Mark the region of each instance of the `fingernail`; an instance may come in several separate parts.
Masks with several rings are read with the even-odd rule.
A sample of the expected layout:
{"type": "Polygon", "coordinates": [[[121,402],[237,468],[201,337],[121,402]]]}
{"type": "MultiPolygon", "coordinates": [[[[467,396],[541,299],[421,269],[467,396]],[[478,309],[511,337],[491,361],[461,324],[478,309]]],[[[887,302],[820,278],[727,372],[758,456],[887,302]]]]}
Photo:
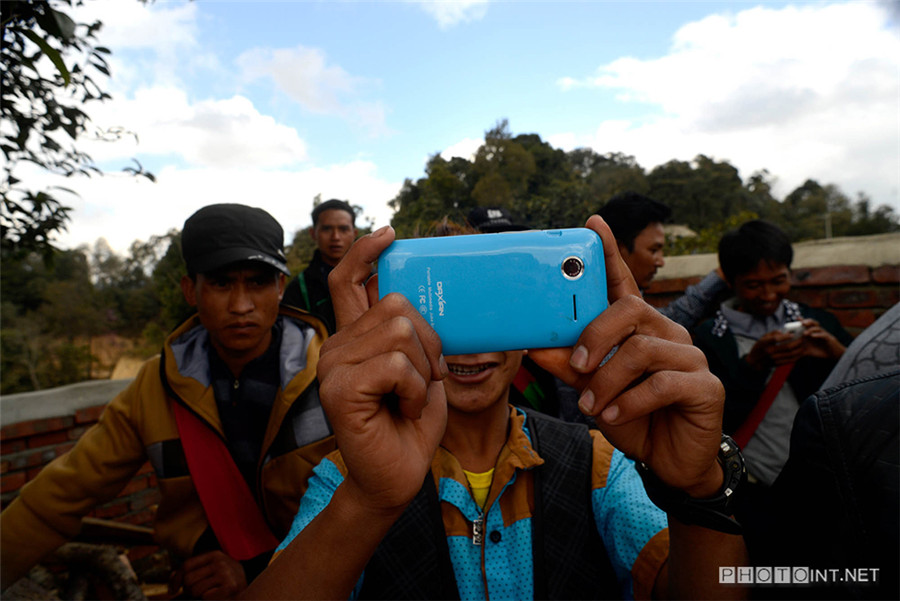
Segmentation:
{"type": "Polygon", "coordinates": [[[583,345],[579,345],[573,352],[570,358],[570,365],[577,370],[582,370],[586,369],[589,356],[587,349],[583,345]]]}
{"type": "Polygon", "coordinates": [[[386,225],[371,233],[370,236],[372,238],[376,238],[382,236],[387,230],[390,226],[386,225]]]}
{"type": "Polygon", "coordinates": [[[592,391],[589,389],[583,393],[579,399],[578,404],[579,408],[584,414],[591,415],[592,413],[595,402],[595,398],[592,391]]]}
{"type": "Polygon", "coordinates": [[[449,374],[449,369],[447,364],[443,355],[441,355],[439,361],[439,366],[442,377],[447,377],[449,374]]]}
{"type": "Polygon", "coordinates": [[[613,404],[608,406],[601,414],[602,419],[606,422],[611,424],[615,422],[620,414],[618,406],[613,404]]]}

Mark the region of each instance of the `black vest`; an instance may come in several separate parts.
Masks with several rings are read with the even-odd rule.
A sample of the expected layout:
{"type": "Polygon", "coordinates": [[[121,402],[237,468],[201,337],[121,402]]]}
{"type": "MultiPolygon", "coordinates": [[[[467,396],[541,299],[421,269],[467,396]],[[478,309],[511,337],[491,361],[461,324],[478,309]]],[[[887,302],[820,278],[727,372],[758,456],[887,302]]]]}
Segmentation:
{"type": "MultiPolygon", "coordinates": [[[[534,593],[536,599],[596,599],[621,597],[618,582],[596,527],[591,504],[592,442],[586,426],[564,422],[536,412],[527,411],[528,423],[534,448],[546,463],[533,469],[535,495],[532,522],[532,540],[534,571],[534,593]]],[[[366,568],[360,599],[458,599],[459,595],[454,575],[433,476],[429,471],[419,493],[382,541],[366,568]]]]}

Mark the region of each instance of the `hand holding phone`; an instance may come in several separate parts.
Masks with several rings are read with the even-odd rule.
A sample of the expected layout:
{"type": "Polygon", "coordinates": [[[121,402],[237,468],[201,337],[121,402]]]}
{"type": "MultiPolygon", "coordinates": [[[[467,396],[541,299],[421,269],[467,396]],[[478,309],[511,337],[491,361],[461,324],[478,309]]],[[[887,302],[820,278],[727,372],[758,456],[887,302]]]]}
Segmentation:
{"type": "Polygon", "coordinates": [[[573,346],[583,329],[608,306],[603,248],[599,235],[585,227],[559,230],[511,232],[394,241],[378,259],[379,298],[396,291],[406,297],[441,337],[444,355],[536,348],[573,346]]]}
{"type": "Polygon", "coordinates": [[[795,340],[803,335],[806,329],[805,324],[801,321],[792,321],[784,324],[781,329],[782,332],[791,335],[791,340],[795,340]]]}

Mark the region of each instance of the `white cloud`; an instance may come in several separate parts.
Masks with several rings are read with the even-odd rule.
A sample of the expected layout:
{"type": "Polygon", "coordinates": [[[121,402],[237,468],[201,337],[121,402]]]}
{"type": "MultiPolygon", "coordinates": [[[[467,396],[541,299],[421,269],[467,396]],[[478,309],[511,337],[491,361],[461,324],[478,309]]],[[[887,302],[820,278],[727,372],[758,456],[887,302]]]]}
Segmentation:
{"type": "Polygon", "coordinates": [[[900,112],[896,109],[900,98],[900,38],[877,3],[853,2],[844,4],[790,6],[780,10],[758,7],[730,15],[714,15],[686,25],[676,32],[668,55],[644,61],[625,56],[599,68],[596,74],[585,78],[564,77],[557,82],[562,89],[597,88],[615,91],[620,103],[647,103],[646,117],[602,123],[591,136],[564,135],[550,137],[571,145],[587,145],[600,152],[620,150],[634,155],[647,169],[672,158],[688,160],[701,153],[733,163],[745,177],[755,170],[767,168],[780,179],[777,191],[782,196],[808,178],[839,185],[848,196],[864,190],[878,203],[890,203],[900,207],[900,112]]]}
{"type": "Polygon", "coordinates": [[[459,24],[483,19],[487,12],[488,0],[425,0],[419,3],[422,9],[430,15],[437,21],[439,28],[445,30],[459,24]]]}
{"type": "MultiPolygon", "coordinates": [[[[454,157],[459,157],[468,160],[473,160],[478,148],[484,143],[483,139],[465,138],[450,146],[440,153],[443,158],[448,161],[454,157]]],[[[423,160],[423,163],[428,162],[423,160]]]]}
{"type": "Polygon", "coordinates": [[[278,88],[310,112],[318,114],[335,115],[351,119],[377,134],[385,131],[385,113],[380,103],[359,100],[359,96],[370,81],[364,78],[351,75],[338,65],[329,64],[324,53],[320,49],[297,46],[287,49],[255,48],[244,52],[235,60],[244,81],[249,82],[262,78],[271,78],[278,88]]]}
{"type": "Polygon", "coordinates": [[[197,39],[199,27],[198,20],[199,8],[195,2],[174,3],[168,2],[153,2],[145,4],[140,2],[115,0],[93,0],[73,9],[73,13],[80,22],[100,20],[103,24],[97,35],[97,43],[113,50],[112,56],[106,55],[110,63],[112,76],[109,82],[109,91],[114,95],[129,90],[138,83],[157,82],[171,85],[179,82],[179,74],[196,67],[210,68],[219,65],[214,55],[200,48],[197,39]]]}
{"type": "Polygon", "coordinates": [[[80,194],[80,199],[61,195],[59,199],[74,209],[67,231],[59,236],[58,244],[67,249],[104,237],[116,252],[124,254],[134,240],[146,240],[152,235],[166,233],[169,229],[182,227],[184,220],[200,207],[217,202],[237,202],[266,209],[283,225],[287,244],[291,241],[296,230],[311,225],[310,213],[314,196],[345,198],[364,208],[357,225],[365,225],[370,218],[376,227],[389,224],[392,213],[386,203],[399,192],[401,183],[381,180],[374,164],[363,160],[349,163],[299,171],[281,170],[210,168],[187,169],[167,167],[157,173],[157,183],[120,174],[109,174],[88,179],[65,180],[42,177],[45,181],[73,188],[80,194]]]}
{"type": "Polygon", "coordinates": [[[180,48],[194,46],[197,32],[196,21],[198,8],[192,1],[180,4],[160,3],[121,2],[121,0],[92,0],[75,9],[79,19],[85,21],[100,20],[103,24],[100,35],[103,43],[120,50],[136,48],[157,50],[163,48],[180,48]]]}
{"type": "Polygon", "coordinates": [[[96,161],[128,158],[136,153],[143,155],[176,155],[190,165],[237,168],[273,168],[294,165],[307,159],[307,147],[295,129],[278,123],[270,116],[261,114],[247,98],[241,96],[190,103],[184,91],[169,87],[139,89],[133,98],[122,98],[93,108],[92,119],[96,125],[104,127],[126,124],[129,131],[135,132],[139,144],[119,142],[112,144],[98,142],[84,143],[84,148],[96,161]]]}

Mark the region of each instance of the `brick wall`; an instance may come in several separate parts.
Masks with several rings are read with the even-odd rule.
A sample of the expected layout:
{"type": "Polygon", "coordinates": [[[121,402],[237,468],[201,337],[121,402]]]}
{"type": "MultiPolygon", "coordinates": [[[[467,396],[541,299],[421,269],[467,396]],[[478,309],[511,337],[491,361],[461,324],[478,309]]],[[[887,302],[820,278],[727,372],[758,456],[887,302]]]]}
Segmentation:
{"type": "MultiPolygon", "coordinates": [[[[27,481],[32,480],[44,466],[73,447],[82,434],[98,420],[105,405],[99,405],[75,410],[71,415],[41,417],[3,426],[0,430],[0,504],[4,509],[10,504],[27,481]]],[[[137,473],[116,499],[96,508],[89,516],[139,525],[150,525],[159,499],[155,474],[148,462],[137,473]]]]}
{"type": "MultiPolygon", "coordinates": [[[[900,301],[900,264],[872,267],[858,265],[794,268],[792,272],[792,287],[789,299],[832,312],[850,334],[856,336],[889,308],[900,301]]],[[[698,282],[703,278],[699,275],[686,277],[655,279],[645,294],[645,299],[654,306],[663,307],[679,296],[687,286],[698,282]]]]}

